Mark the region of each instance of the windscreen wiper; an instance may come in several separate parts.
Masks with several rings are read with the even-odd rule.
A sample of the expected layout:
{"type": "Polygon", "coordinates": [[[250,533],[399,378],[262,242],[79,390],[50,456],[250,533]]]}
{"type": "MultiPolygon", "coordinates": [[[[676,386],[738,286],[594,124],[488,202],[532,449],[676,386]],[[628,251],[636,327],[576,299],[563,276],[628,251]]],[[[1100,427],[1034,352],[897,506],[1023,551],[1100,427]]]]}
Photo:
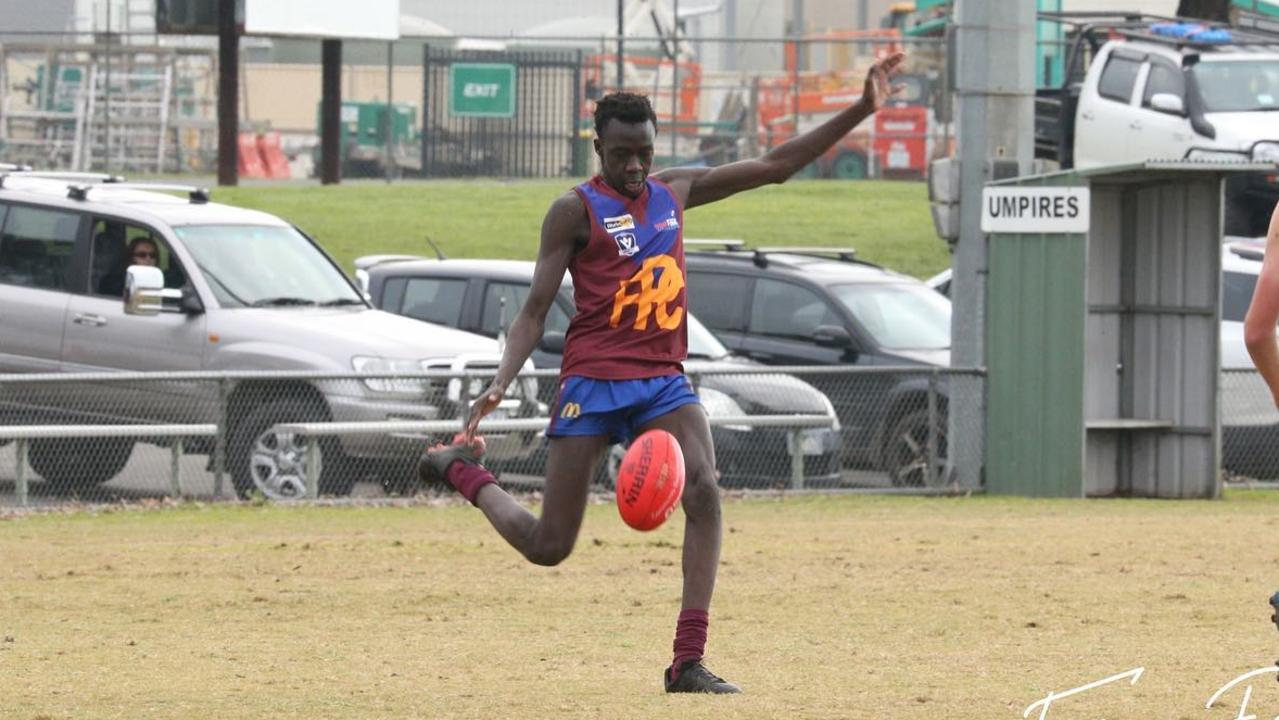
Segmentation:
{"type": "Polygon", "coordinates": [[[254,301],[251,305],[253,307],[271,307],[294,306],[314,306],[318,303],[311,299],[296,297],[273,297],[271,298],[265,298],[254,301]]]}

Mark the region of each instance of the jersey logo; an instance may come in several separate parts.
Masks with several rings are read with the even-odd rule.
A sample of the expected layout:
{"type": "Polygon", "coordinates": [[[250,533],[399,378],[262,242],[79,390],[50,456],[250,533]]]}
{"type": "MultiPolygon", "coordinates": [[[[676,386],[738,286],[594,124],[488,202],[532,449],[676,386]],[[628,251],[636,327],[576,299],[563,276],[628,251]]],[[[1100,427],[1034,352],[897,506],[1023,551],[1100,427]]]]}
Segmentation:
{"type": "Polygon", "coordinates": [[[612,236],[618,247],[618,252],[619,256],[629,257],[635,255],[639,250],[638,243],[636,237],[633,233],[620,233],[612,236]]]}
{"type": "Polygon", "coordinates": [[[624,230],[631,230],[635,228],[634,220],[631,214],[627,214],[619,216],[603,218],[602,222],[604,227],[607,232],[612,233],[624,230]]]}
{"type": "Polygon", "coordinates": [[[566,419],[574,419],[580,417],[581,413],[581,409],[580,404],[572,402],[564,404],[559,417],[566,419]]]}
{"type": "Polygon", "coordinates": [[[675,216],[675,212],[673,209],[667,219],[655,223],[654,229],[658,231],[671,230],[679,228],[679,221],[675,216]]]}
{"type": "Polygon", "coordinates": [[[635,331],[647,330],[650,317],[654,317],[659,328],[666,330],[675,330],[680,326],[684,315],[684,308],[680,306],[670,307],[685,287],[685,280],[674,258],[669,255],[661,254],[646,259],[638,272],[627,280],[620,282],[610,318],[610,327],[619,327],[624,309],[635,306],[636,316],[632,326],[635,331]]]}

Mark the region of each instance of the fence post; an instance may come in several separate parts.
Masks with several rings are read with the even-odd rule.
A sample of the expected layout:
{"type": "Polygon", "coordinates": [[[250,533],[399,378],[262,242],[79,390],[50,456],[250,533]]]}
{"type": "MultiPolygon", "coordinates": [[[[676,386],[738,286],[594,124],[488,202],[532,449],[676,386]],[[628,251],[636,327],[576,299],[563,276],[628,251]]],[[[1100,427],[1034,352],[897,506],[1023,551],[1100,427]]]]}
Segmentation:
{"type": "Polygon", "coordinates": [[[798,490],[804,488],[804,456],[801,439],[803,430],[797,427],[788,430],[791,447],[791,489],[798,490]]]}
{"type": "Polygon", "coordinates": [[[228,422],[227,402],[228,398],[227,385],[227,378],[223,377],[217,380],[217,414],[216,418],[217,430],[215,437],[213,453],[214,477],[214,497],[219,498],[223,495],[226,465],[228,422]]]}
{"type": "Polygon", "coordinates": [[[320,495],[319,483],[320,479],[319,464],[318,437],[312,434],[307,436],[306,457],[306,470],[305,474],[307,486],[305,497],[313,499],[318,499],[320,495]]]}
{"type": "Polygon", "coordinates": [[[929,376],[927,400],[927,413],[928,431],[926,445],[927,459],[928,463],[924,480],[925,486],[935,485],[938,478],[934,476],[938,468],[937,456],[938,446],[937,439],[938,421],[937,392],[939,369],[934,367],[929,376]]]}
{"type": "Polygon", "coordinates": [[[171,447],[170,490],[175,499],[180,499],[182,494],[180,479],[180,462],[183,451],[183,445],[181,437],[174,439],[174,443],[171,447]]]}
{"type": "Polygon", "coordinates": [[[16,493],[18,502],[20,506],[25,507],[28,505],[28,484],[26,472],[28,439],[19,437],[16,441],[16,493]]]}

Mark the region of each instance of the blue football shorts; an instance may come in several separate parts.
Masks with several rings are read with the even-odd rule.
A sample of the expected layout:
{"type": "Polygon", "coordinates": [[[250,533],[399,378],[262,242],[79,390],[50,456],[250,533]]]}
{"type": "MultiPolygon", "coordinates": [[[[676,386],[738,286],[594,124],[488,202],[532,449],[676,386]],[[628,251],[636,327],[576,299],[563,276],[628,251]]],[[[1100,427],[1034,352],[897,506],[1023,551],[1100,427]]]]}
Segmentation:
{"type": "Polygon", "coordinates": [[[574,376],[562,379],[546,434],[550,437],[604,435],[615,443],[629,442],[645,423],[685,405],[699,402],[688,378],[683,373],[650,378],[627,380],[605,380],[574,376]]]}

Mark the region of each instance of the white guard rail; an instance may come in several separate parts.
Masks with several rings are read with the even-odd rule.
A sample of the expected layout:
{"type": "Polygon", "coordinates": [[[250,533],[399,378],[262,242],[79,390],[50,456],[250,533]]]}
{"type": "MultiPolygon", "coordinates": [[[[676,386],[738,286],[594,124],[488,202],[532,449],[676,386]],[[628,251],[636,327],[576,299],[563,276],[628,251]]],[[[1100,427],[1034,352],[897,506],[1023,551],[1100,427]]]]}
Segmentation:
{"type": "MultiPolygon", "coordinates": [[[[289,433],[305,435],[307,439],[307,486],[309,494],[318,492],[318,437],[357,434],[421,435],[459,431],[465,426],[461,420],[429,421],[333,422],[289,423],[276,424],[274,430],[279,433],[289,433]]],[[[744,415],[707,418],[711,426],[735,425],[739,426],[788,428],[791,436],[790,447],[798,449],[800,445],[800,434],[804,428],[832,427],[834,418],[828,415],[744,415]]],[[[487,420],[482,423],[483,430],[499,432],[544,431],[549,423],[549,418],[529,418],[525,419],[487,420]]],[[[796,451],[791,454],[791,488],[798,489],[803,488],[803,453],[796,451]]]]}
{"type": "Polygon", "coordinates": [[[15,493],[19,504],[26,507],[29,496],[29,485],[26,475],[26,462],[28,442],[33,439],[70,438],[149,437],[173,437],[174,441],[171,450],[170,477],[170,487],[174,497],[181,497],[180,462],[183,450],[182,437],[211,437],[217,434],[217,424],[131,425],[117,424],[113,425],[55,425],[33,426],[0,426],[0,440],[14,440],[16,449],[16,474],[15,493]]]}

